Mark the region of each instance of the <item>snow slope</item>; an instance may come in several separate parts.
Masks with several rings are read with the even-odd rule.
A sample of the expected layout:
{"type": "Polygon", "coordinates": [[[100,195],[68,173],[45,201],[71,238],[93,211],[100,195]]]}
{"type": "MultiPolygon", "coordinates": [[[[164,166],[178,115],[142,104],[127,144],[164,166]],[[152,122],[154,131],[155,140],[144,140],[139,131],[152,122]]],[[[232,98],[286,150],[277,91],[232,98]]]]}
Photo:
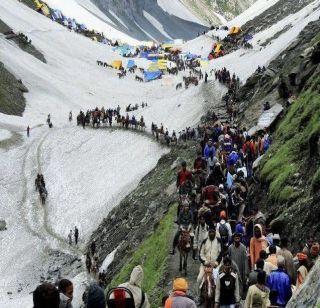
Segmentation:
{"type": "Polygon", "coordinates": [[[202,21],[197,17],[187,8],[184,5],[180,0],[169,0],[171,1],[165,0],[157,0],[158,5],[165,11],[172,15],[174,15],[182,19],[188,20],[196,23],[203,24],[203,21],[202,21]]]}
{"type": "Polygon", "coordinates": [[[248,21],[253,19],[272,6],[280,0],[258,0],[252,4],[249,8],[239,15],[237,16],[232,20],[227,23],[228,26],[241,26],[247,22],[248,21]]]}
{"type": "Polygon", "coordinates": [[[62,11],[65,16],[76,19],[78,23],[84,23],[90,29],[94,29],[100,32],[107,34],[109,39],[110,38],[113,40],[117,39],[134,45],[138,43],[138,41],[118,30],[117,30],[115,26],[112,26],[112,21],[105,16],[100,10],[87,0],[70,0],[66,1],[56,0],[46,0],[46,2],[51,8],[58,9],[62,11]]]}

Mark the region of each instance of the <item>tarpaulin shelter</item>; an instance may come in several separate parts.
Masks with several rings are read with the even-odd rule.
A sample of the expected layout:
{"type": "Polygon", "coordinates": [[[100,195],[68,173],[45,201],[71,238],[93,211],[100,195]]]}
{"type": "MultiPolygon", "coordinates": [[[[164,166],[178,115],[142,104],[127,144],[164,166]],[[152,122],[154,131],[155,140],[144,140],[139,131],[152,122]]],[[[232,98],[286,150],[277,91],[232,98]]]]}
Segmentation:
{"type": "Polygon", "coordinates": [[[50,10],[48,6],[44,3],[40,3],[38,0],[34,0],[34,3],[36,7],[36,10],[39,11],[46,16],[49,16],[50,14],[50,10]]]}
{"type": "Polygon", "coordinates": [[[135,65],[135,61],[131,59],[129,61],[128,59],[127,67],[128,69],[134,67],[135,65]]]}
{"type": "Polygon", "coordinates": [[[194,59],[198,58],[198,56],[194,54],[188,53],[187,55],[186,53],[186,58],[189,59],[194,59]]]}
{"type": "Polygon", "coordinates": [[[148,58],[148,54],[150,54],[146,51],[141,51],[140,53],[140,57],[143,58],[148,58]]]}
{"type": "Polygon", "coordinates": [[[208,67],[208,63],[209,64],[207,60],[200,60],[199,62],[201,67],[204,68],[208,67]]]}
{"type": "Polygon", "coordinates": [[[120,60],[114,60],[112,63],[112,67],[119,70],[122,66],[122,61],[120,60]]]}
{"type": "Polygon", "coordinates": [[[249,129],[248,133],[251,137],[252,136],[257,132],[266,128],[269,128],[275,121],[283,110],[283,106],[277,103],[275,105],[270,108],[270,109],[263,112],[259,118],[258,121],[257,125],[249,129]]]}
{"type": "Polygon", "coordinates": [[[215,53],[219,53],[222,49],[222,44],[218,43],[217,45],[216,43],[216,46],[214,50],[215,53]]]}
{"type": "Polygon", "coordinates": [[[157,64],[160,70],[166,70],[167,66],[167,60],[166,60],[160,59],[162,60],[158,60],[157,64]]]}
{"type": "Polygon", "coordinates": [[[87,30],[87,28],[85,24],[81,24],[80,23],[79,28],[83,31],[87,30]]]}
{"type": "Polygon", "coordinates": [[[237,35],[241,33],[242,31],[240,27],[236,26],[232,27],[231,27],[229,31],[229,35],[237,35]]]}
{"type": "Polygon", "coordinates": [[[159,69],[158,71],[152,71],[154,72],[146,71],[144,73],[144,77],[145,81],[148,81],[146,82],[153,80],[160,79],[162,75],[162,73],[159,69]]]}
{"type": "Polygon", "coordinates": [[[246,42],[252,39],[254,37],[252,35],[248,34],[244,36],[244,41],[246,42]]]}
{"type": "Polygon", "coordinates": [[[60,10],[54,9],[56,10],[53,10],[51,14],[52,20],[54,20],[54,21],[58,19],[61,19],[62,21],[63,17],[62,12],[60,10]]]}
{"type": "Polygon", "coordinates": [[[167,43],[160,46],[165,50],[168,49],[175,47],[175,45],[170,43],[167,43]]]}
{"type": "Polygon", "coordinates": [[[159,69],[158,64],[155,62],[154,62],[150,64],[148,68],[148,71],[153,72],[160,70],[159,69]]]}

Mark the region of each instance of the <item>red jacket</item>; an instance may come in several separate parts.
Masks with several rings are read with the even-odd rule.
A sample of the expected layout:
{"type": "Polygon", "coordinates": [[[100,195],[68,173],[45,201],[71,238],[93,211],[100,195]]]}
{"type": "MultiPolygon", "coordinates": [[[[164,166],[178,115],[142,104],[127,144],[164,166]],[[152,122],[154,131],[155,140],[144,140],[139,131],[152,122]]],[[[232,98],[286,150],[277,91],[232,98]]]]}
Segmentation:
{"type": "Polygon", "coordinates": [[[181,169],[183,170],[179,171],[177,178],[177,187],[181,186],[182,185],[186,182],[188,181],[192,181],[192,175],[190,171],[186,169],[186,170],[181,169]]]}

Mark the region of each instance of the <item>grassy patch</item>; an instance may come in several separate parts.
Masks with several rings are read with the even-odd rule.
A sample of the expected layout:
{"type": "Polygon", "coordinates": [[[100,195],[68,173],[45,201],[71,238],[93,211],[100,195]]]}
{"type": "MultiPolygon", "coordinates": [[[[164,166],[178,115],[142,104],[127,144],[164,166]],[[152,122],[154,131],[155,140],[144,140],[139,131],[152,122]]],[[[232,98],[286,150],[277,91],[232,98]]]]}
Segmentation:
{"type": "Polygon", "coordinates": [[[134,253],[132,257],[129,261],[112,281],[109,287],[114,287],[126,281],[128,281],[132,270],[135,266],[140,264],[143,266],[144,272],[143,290],[148,294],[152,307],[157,307],[161,300],[162,293],[161,295],[157,287],[164,275],[169,251],[169,243],[172,233],[174,217],[176,213],[176,206],[172,206],[169,211],[160,222],[160,223],[155,232],[146,239],[134,253]]]}
{"type": "Polygon", "coordinates": [[[298,172],[301,174],[309,173],[308,178],[313,178],[312,183],[312,187],[319,187],[320,183],[320,171],[314,172],[314,167],[309,170],[305,168],[310,164],[309,157],[309,141],[311,136],[320,132],[320,95],[315,89],[320,82],[320,77],[315,77],[306,91],[301,94],[299,98],[288,111],[288,113],[278,128],[275,135],[275,141],[270,150],[262,165],[261,174],[262,179],[269,184],[269,197],[271,201],[275,201],[281,204],[298,197],[297,192],[293,189],[294,183],[299,181],[299,178],[294,180],[294,174],[298,172]]]}

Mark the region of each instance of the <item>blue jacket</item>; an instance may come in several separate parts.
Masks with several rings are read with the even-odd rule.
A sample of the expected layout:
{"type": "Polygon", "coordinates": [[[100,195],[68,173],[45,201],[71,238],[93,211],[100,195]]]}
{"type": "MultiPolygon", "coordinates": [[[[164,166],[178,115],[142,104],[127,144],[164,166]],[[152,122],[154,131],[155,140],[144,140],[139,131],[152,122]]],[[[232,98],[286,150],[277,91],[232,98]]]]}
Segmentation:
{"type": "Polygon", "coordinates": [[[288,275],[283,269],[280,268],[271,272],[267,279],[267,286],[270,290],[271,291],[276,291],[278,295],[277,298],[277,304],[284,307],[292,296],[291,285],[290,279],[288,275]]]}
{"type": "Polygon", "coordinates": [[[216,151],[214,146],[209,147],[207,143],[204,150],[204,155],[207,160],[210,156],[211,157],[215,156],[216,152],[216,151]]]}

